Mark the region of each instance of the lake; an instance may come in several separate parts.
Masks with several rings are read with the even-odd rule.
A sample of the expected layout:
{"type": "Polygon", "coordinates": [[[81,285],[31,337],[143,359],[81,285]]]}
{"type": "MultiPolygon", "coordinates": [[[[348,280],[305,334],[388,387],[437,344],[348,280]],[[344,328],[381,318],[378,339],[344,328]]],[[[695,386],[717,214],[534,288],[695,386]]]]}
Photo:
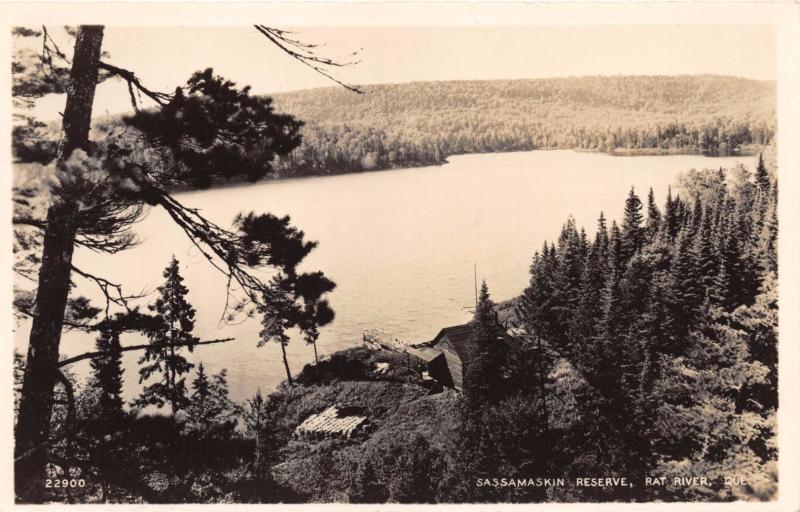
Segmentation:
{"type": "MultiPolygon", "coordinates": [[[[317,346],[321,355],[360,344],[363,329],[379,329],[397,338],[417,342],[431,340],[442,327],[467,322],[474,299],[473,265],[477,265],[478,280],[486,279],[492,298],[499,301],[516,296],[528,285],[530,260],[545,240],[555,240],[569,214],[593,236],[600,210],[610,219],[621,219],[625,199],[632,185],[644,202],[652,185],[660,207],[678,172],[692,168],[727,167],[740,162],[754,169],[755,157],[708,158],[696,155],[619,157],[563,150],[455,156],[442,166],[277,181],[179,194],[176,198],[222,226],[228,226],[236,213],[250,210],[291,216],[294,224],[320,245],[307,258],[300,270],[322,270],[339,285],[329,298],[336,313],[336,321],[323,329],[317,346]]],[[[144,242],[137,248],[112,256],[77,250],[75,265],[124,284],[127,291],[153,290],[162,283],[161,273],[173,254],[179,259],[191,302],[198,311],[194,334],[202,339],[236,337],[233,342],[196,348],[188,359],[203,362],[211,373],[227,367],[232,399],[248,399],[258,388],[267,393],[285,379],[279,345],[272,343],[257,349],[259,323],[253,319],[235,326],[220,325],[225,296],[224,279],[198,252],[162,210],[154,209],[136,228],[144,242]]],[[[294,373],[313,360],[313,349],[296,336],[286,350],[294,373]]],[[[137,353],[124,354],[126,401],[139,394],[137,353]]],[[[62,342],[63,354],[77,355],[94,348],[93,338],[79,333],[66,333],[62,342]]],[[[99,294],[80,277],[78,292],[99,300],[99,294]]],[[[18,328],[17,346],[24,351],[29,327],[25,324],[18,328]]],[[[70,366],[79,378],[89,373],[88,361],[70,366]]],[[[123,345],[142,341],[134,335],[125,335],[123,345]]]]}

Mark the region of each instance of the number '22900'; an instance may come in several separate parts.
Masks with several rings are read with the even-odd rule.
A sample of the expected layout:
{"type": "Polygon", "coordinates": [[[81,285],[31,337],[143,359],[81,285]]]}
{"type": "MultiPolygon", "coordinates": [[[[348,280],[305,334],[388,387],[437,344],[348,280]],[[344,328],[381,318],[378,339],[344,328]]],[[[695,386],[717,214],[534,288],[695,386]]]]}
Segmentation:
{"type": "Polygon", "coordinates": [[[45,488],[83,488],[86,484],[85,480],[81,478],[82,479],[45,479],[45,488]]]}

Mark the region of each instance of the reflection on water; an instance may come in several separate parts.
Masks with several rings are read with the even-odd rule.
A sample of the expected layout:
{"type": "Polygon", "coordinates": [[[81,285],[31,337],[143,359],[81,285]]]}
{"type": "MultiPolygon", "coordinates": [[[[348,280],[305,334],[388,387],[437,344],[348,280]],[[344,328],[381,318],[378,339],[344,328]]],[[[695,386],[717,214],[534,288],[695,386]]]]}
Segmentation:
{"type": "MultiPolygon", "coordinates": [[[[554,240],[569,214],[593,236],[597,216],[602,209],[610,220],[621,218],[624,200],[632,185],[643,199],[651,185],[660,204],[678,172],[692,168],[729,166],[738,160],[753,169],[754,157],[708,158],[700,156],[657,156],[621,157],[566,151],[533,152],[455,156],[444,166],[282,181],[180,194],[179,201],[201,210],[206,217],[226,227],[239,211],[271,212],[277,215],[290,214],[295,224],[320,245],[304,262],[302,270],[321,269],[339,285],[329,298],[337,315],[334,323],[323,329],[317,346],[322,355],[360,343],[362,329],[376,328],[414,342],[431,339],[440,328],[468,320],[466,309],[474,302],[473,264],[477,265],[479,279],[485,279],[496,301],[513,297],[527,285],[530,258],[545,240],[554,240]]],[[[161,210],[156,209],[136,228],[144,242],[135,249],[112,256],[77,250],[76,265],[124,284],[128,291],[153,290],[162,283],[161,273],[173,254],[179,259],[191,302],[198,311],[195,334],[203,339],[235,336],[235,342],[198,348],[188,359],[203,362],[212,373],[228,367],[232,398],[242,401],[257,390],[270,391],[285,378],[279,348],[275,343],[257,349],[259,323],[254,319],[232,327],[219,323],[225,299],[223,277],[213,269],[161,210]]],[[[313,360],[313,350],[297,335],[287,349],[294,373],[313,360]]],[[[126,400],[138,394],[137,353],[126,353],[124,357],[126,400]]],[[[94,340],[84,334],[68,333],[62,343],[62,352],[71,356],[93,348],[94,340]]],[[[17,336],[17,345],[24,351],[29,326],[22,325],[17,336]]],[[[100,300],[95,290],[82,281],[77,292],[100,300]]],[[[77,376],[86,375],[90,367],[85,361],[71,367],[77,376]]],[[[129,334],[122,344],[141,341],[129,334]]]]}

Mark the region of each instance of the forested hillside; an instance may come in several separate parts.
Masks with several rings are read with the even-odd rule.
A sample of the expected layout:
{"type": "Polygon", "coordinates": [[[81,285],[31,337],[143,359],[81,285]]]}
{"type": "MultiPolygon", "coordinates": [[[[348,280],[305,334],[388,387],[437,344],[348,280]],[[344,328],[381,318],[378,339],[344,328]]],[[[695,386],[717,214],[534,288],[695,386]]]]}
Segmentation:
{"type": "Polygon", "coordinates": [[[680,153],[700,152],[715,155],[731,154],[749,144],[764,145],[772,139],[775,129],[775,83],[720,76],[619,76],[611,77],[578,77],[526,80],[424,82],[367,86],[361,96],[336,88],[314,89],[274,95],[276,110],[291,113],[304,121],[303,144],[280,162],[281,175],[321,174],[441,163],[450,154],[559,148],[571,148],[627,154],[663,152],[680,153]]]}
{"type": "MultiPolygon", "coordinates": [[[[578,77],[526,80],[422,82],[368,86],[364,95],[337,88],[322,88],[273,95],[274,110],[289,114],[305,124],[301,129],[302,143],[288,154],[269,162],[260,162],[260,171],[271,177],[291,177],[332,174],[445,163],[447,157],[455,154],[566,148],[626,155],[674,153],[701,153],[714,156],[735,154],[752,146],[764,146],[773,140],[776,124],[774,83],[722,76],[624,76],[616,77],[578,77]]],[[[58,128],[32,120],[14,127],[14,155],[18,162],[50,162],[56,153],[58,128]]],[[[116,115],[96,121],[99,130],[111,131],[121,123],[116,115]]]]}
{"type": "MultiPolygon", "coordinates": [[[[777,185],[760,159],[754,179],[744,168],[686,172],[679,182],[681,197],[670,195],[662,208],[656,204],[651,191],[644,203],[632,189],[626,201],[624,219],[609,226],[601,214],[593,237],[568,219],[556,243],[546,243],[533,259],[530,284],[519,301],[518,319],[534,337],[530,351],[531,363],[541,371],[521,397],[531,405],[557,396],[577,398],[550,403],[549,421],[537,423],[533,439],[545,439],[534,452],[542,468],[576,477],[591,471],[612,475],[681,475],[707,478],[706,484],[681,487],[652,486],[643,490],[647,499],[770,499],[777,483],[775,424],[777,405],[777,185]],[[747,484],[726,486],[725,479],[736,475],[747,484]]],[[[599,490],[595,497],[606,499],[642,499],[642,490],[616,489],[599,490]]],[[[478,424],[477,431],[502,446],[502,439],[478,424]]],[[[508,410],[508,405],[489,405],[490,414],[508,410]]],[[[516,373],[524,376],[524,363],[516,373]]]]}

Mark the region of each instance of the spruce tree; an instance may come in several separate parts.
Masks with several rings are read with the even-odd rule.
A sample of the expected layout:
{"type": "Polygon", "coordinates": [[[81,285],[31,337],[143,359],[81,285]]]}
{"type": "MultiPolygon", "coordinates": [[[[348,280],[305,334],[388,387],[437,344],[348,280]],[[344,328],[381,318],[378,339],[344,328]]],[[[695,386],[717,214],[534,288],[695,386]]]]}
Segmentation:
{"type": "Polygon", "coordinates": [[[712,239],[711,219],[712,213],[708,207],[703,212],[700,229],[695,236],[694,239],[692,252],[696,259],[695,267],[698,273],[695,277],[699,282],[703,296],[705,300],[713,300],[715,280],[720,264],[720,259],[712,239]]]}
{"type": "Polygon", "coordinates": [[[193,402],[198,403],[203,403],[203,405],[210,395],[210,386],[207,374],[205,372],[204,365],[201,361],[197,367],[196,376],[192,383],[193,392],[191,397],[193,402]]]}
{"type": "Polygon", "coordinates": [[[464,395],[471,407],[478,408],[483,404],[496,402],[504,396],[504,375],[505,345],[503,340],[498,337],[502,332],[485,280],[481,285],[475,316],[472,322],[472,341],[474,353],[466,365],[464,384],[464,395]]]}
{"type": "Polygon", "coordinates": [[[159,381],[145,386],[139,398],[133,402],[136,407],[151,405],[162,407],[165,403],[169,403],[174,414],[188,405],[187,391],[183,375],[193,367],[180,353],[185,346],[190,352],[198,339],[191,334],[194,327],[195,309],[185,300],[189,290],[183,285],[183,279],[180,274],[178,260],[173,256],[163,275],[165,283],[158,288],[159,296],[155,303],[149,307],[160,321],[158,326],[149,333],[150,345],[140,359],[140,384],[146,381],[154,375],[160,374],[159,381]]]}
{"type": "Polygon", "coordinates": [[[352,484],[349,490],[350,501],[354,503],[384,503],[388,497],[386,487],[379,479],[373,462],[369,457],[365,457],[360,462],[354,475],[352,484]]]}
{"type": "Polygon", "coordinates": [[[609,277],[615,272],[618,280],[620,275],[624,270],[626,262],[624,258],[624,251],[622,245],[622,235],[617,225],[616,221],[612,221],[610,232],[608,258],[607,264],[608,268],[607,273],[609,277]]]}
{"type": "Polygon", "coordinates": [[[662,230],[666,235],[668,240],[673,240],[678,233],[680,220],[678,216],[678,202],[672,199],[671,186],[668,191],[664,212],[664,217],[662,223],[662,230]]]}
{"type": "Polygon", "coordinates": [[[647,210],[648,214],[646,227],[648,240],[651,241],[655,239],[660,230],[662,221],[661,213],[656,204],[652,187],[650,187],[648,195],[648,206],[647,210]]]}
{"type": "Polygon", "coordinates": [[[776,392],[778,383],[778,284],[776,273],[771,272],[765,274],[760,291],[752,305],[738,308],[731,314],[731,323],[746,333],[751,360],[764,365],[768,372],[763,382],[754,382],[748,384],[741,399],[740,407],[748,410],[761,411],[770,409],[775,410],[778,406],[778,397],[776,392]]]}
{"type": "Polygon", "coordinates": [[[699,191],[695,194],[695,198],[692,211],[690,215],[689,224],[691,228],[690,232],[692,237],[700,230],[703,217],[703,203],[699,191]]]}
{"type": "Polygon", "coordinates": [[[777,272],[777,241],[778,233],[777,186],[763,195],[766,196],[764,201],[766,204],[764,210],[758,238],[756,242],[756,249],[758,256],[758,262],[763,272],[767,273],[772,272],[777,272]]]}
{"type": "Polygon", "coordinates": [[[209,387],[210,394],[211,408],[216,419],[225,419],[230,415],[232,403],[229,397],[229,389],[227,379],[227,369],[223,368],[221,371],[213,375],[209,387]]]}
{"type": "Polygon", "coordinates": [[[587,379],[605,396],[612,394],[618,382],[618,349],[622,349],[619,343],[619,336],[620,320],[622,315],[620,297],[620,281],[624,266],[621,255],[622,249],[621,235],[615,222],[612,222],[610,247],[608,276],[601,294],[601,305],[602,311],[597,327],[597,333],[590,351],[593,355],[591,366],[587,372],[587,379]]]}
{"type": "Polygon", "coordinates": [[[602,292],[605,285],[605,279],[608,273],[608,251],[609,245],[608,234],[604,216],[601,211],[598,221],[598,225],[594,243],[589,248],[581,277],[579,297],[577,309],[570,323],[570,346],[574,360],[583,360],[587,355],[586,348],[590,341],[596,334],[596,328],[602,313],[602,292]]]}
{"type": "Polygon", "coordinates": [[[622,225],[622,257],[624,261],[628,261],[643,245],[644,241],[644,234],[642,230],[642,203],[632,187],[626,200],[623,220],[622,225]]]}
{"type": "Polygon", "coordinates": [[[696,265],[697,261],[693,253],[692,238],[689,227],[684,227],[679,234],[677,239],[671,267],[671,291],[673,315],[676,321],[676,332],[684,335],[695,326],[695,320],[698,314],[697,310],[702,301],[702,292],[697,279],[698,273],[696,265]]]}
{"type": "Polygon", "coordinates": [[[120,335],[119,330],[107,323],[100,329],[100,334],[96,340],[96,350],[108,354],[101,357],[93,358],[90,363],[92,370],[91,386],[97,391],[97,407],[96,411],[98,418],[105,422],[112,422],[123,414],[122,406],[123,402],[121,396],[123,380],[122,373],[120,335]]]}
{"type": "Polygon", "coordinates": [[[603,212],[601,211],[599,215],[596,234],[593,244],[593,248],[595,249],[599,262],[606,262],[609,248],[609,235],[605,217],[603,212]]]}
{"type": "Polygon", "coordinates": [[[762,193],[767,193],[770,188],[770,178],[764,162],[763,153],[759,153],[759,159],[756,170],[756,174],[755,178],[757,186],[762,193]]]}
{"type": "MultiPolygon", "coordinates": [[[[586,248],[585,233],[583,238],[576,229],[574,219],[570,216],[563,228],[558,242],[556,274],[553,293],[553,307],[549,313],[556,324],[560,326],[568,325],[578,307],[580,296],[581,279],[585,263],[586,248]]],[[[560,328],[556,331],[550,333],[550,340],[559,349],[563,351],[568,349],[567,344],[566,329],[560,328]]]]}
{"type": "Polygon", "coordinates": [[[554,336],[557,331],[557,323],[555,319],[555,315],[551,314],[555,301],[556,261],[549,244],[544,243],[541,252],[534,255],[530,271],[531,277],[529,285],[523,292],[519,306],[522,319],[528,332],[549,339],[554,336]]]}

